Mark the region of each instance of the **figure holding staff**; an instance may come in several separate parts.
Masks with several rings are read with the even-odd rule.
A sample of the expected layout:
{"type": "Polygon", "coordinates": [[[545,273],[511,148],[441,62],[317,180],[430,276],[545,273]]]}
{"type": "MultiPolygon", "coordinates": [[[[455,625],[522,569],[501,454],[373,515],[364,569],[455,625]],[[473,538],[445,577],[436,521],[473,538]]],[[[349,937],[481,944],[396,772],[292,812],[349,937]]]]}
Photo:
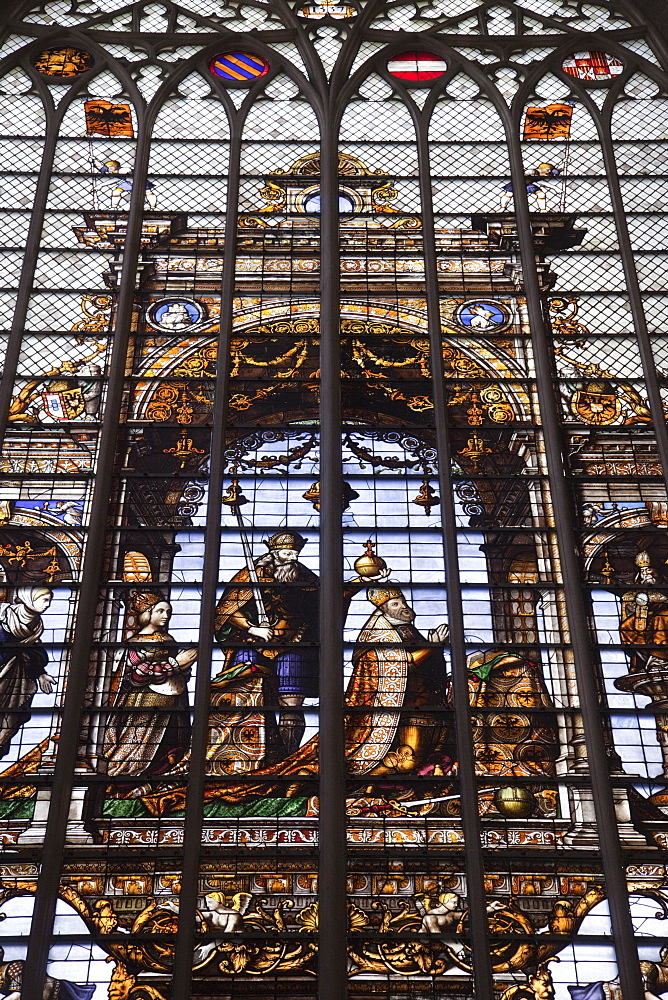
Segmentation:
{"type": "Polygon", "coordinates": [[[283,747],[282,756],[288,756],[299,747],[304,733],[305,721],[302,707],[305,699],[318,697],[318,659],[319,578],[297,558],[308,540],[287,528],[273,535],[264,543],[269,551],[254,560],[240,512],[241,505],[246,502],[235,479],[223,501],[236,513],[246,564],[231,580],[217,605],[215,627],[217,640],[225,650],[225,669],[213,682],[219,684],[226,679],[230,681],[249,673],[262,673],[274,682],[277,700],[280,707],[279,728],[283,747]],[[237,648],[227,646],[231,641],[237,648]]]}

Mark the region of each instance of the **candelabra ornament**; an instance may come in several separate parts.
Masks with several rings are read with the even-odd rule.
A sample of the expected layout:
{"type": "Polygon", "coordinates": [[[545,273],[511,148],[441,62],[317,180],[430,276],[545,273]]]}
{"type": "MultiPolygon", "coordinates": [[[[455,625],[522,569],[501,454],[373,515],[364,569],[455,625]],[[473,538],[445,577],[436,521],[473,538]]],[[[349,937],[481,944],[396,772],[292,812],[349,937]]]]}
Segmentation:
{"type": "Polygon", "coordinates": [[[479,471],[480,463],[484,456],[491,453],[492,449],[486,446],[484,440],[475,433],[467,442],[466,446],[457,453],[469,459],[475,472],[479,471]]]}
{"type": "Polygon", "coordinates": [[[440,502],[440,497],[436,494],[427,478],[425,478],[418,493],[412,502],[417,505],[423,508],[425,515],[430,516],[432,508],[440,502]]]}
{"type": "Polygon", "coordinates": [[[54,583],[62,572],[58,556],[58,550],[56,546],[40,552],[33,550],[30,540],[26,540],[22,543],[16,543],[0,544],[0,557],[5,558],[9,565],[21,569],[27,568],[30,562],[50,557],[49,563],[41,570],[35,568],[34,573],[44,575],[48,583],[54,583]]]}
{"type": "Polygon", "coordinates": [[[175,447],[166,449],[163,449],[163,454],[173,454],[175,458],[180,459],[180,469],[184,469],[187,463],[193,456],[206,454],[205,450],[196,448],[192,438],[187,436],[186,428],[184,427],[181,432],[179,439],[175,447]]]}
{"type": "MultiPolygon", "coordinates": [[[[354,490],[345,479],[342,483],[341,507],[342,513],[349,507],[352,501],[358,498],[360,494],[354,490]]],[[[320,512],[320,484],[316,480],[308,489],[303,495],[302,493],[303,498],[311,502],[316,511],[320,512]]]]}
{"type": "Polygon", "coordinates": [[[601,574],[604,578],[607,586],[611,586],[612,581],[616,573],[615,567],[610,562],[607,550],[604,554],[604,562],[601,568],[601,574]]]}

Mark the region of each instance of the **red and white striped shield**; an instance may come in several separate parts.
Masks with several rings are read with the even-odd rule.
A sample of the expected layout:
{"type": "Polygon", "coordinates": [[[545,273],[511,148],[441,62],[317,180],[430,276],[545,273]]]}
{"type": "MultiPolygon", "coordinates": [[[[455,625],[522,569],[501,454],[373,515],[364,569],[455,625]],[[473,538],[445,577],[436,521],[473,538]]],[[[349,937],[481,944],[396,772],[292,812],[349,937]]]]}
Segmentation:
{"type": "Polygon", "coordinates": [[[433,80],[441,76],[446,72],[447,66],[444,60],[428,52],[417,52],[413,51],[400,54],[388,62],[388,71],[392,76],[406,81],[417,82],[433,80]]]}

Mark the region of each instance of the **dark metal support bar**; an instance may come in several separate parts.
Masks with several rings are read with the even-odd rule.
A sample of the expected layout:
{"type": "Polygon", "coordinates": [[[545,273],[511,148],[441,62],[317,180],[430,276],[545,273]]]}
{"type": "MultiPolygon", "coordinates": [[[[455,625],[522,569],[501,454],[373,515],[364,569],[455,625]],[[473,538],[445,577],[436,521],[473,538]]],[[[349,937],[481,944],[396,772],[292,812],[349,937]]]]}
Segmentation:
{"type": "Polygon", "coordinates": [[[611,119],[615,104],[609,105],[601,121],[592,101],[589,107],[598,129],[619,244],[619,249],[644,377],[656,441],[665,484],[668,492],[668,434],[664,406],[658,381],[653,351],[644,309],[642,294],[638,279],[633,249],[627,222],[625,208],[611,133],[611,119]]]}
{"type": "Polygon", "coordinates": [[[563,582],[565,602],[587,752],[593,797],[597,817],[601,854],[622,991],[626,1000],[643,1000],[644,992],[634,938],[624,866],[611,787],[610,770],[599,709],[599,695],[594,663],[592,659],[584,597],[580,582],[581,569],[577,555],[578,548],[572,521],[572,502],[568,490],[560,431],[560,418],[553,386],[553,354],[543,314],[543,308],[536,264],[530,212],[525,187],[525,172],[517,122],[505,116],[519,242],[536,371],[536,383],[540,406],[548,476],[563,582]]]}
{"type": "Polygon", "coordinates": [[[484,880],[484,862],[480,851],[481,837],[477,783],[472,738],[464,623],[459,570],[459,559],[454,488],[451,473],[451,451],[444,375],[439,290],[428,138],[428,122],[422,116],[419,120],[418,150],[427,305],[438,463],[444,558],[447,582],[447,602],[449,622],[454,713],[457,742],[458,774],[460,784],[462,825],[465,841],[465,865],[475,993],[477,1000],[493,1000],[494,995],[484,880]]]}
{"type": "Polygon", "coordinates": [[[15,382],[25,325],[40,248],[42,230],[50,187],[61,116],[47,108],[47,128],[43,148],[39,175],[34,198],[26,241],[23,262],[7,346],[2,365],[2,378],[0,382],[0,445],[4,442],[11,400],[15,390],[15,382]]]}
{"type": "Polygon", "coordinates": [[[225,444],[231,356],[229,346],[232,331],[237,235],[237,216],[241,139],[241,125],[235,120],[230,144],[224,256],[220,295],[220,322],[217,352],[216,384],[212,415],[213,425],[210,449],[210,467],[206,522],[202,590],[194,712],[183,840],[182,887],[180,895],[178,935],[176,941],[171,1000],[190,1000],[192,967],[199,879],[200,849],[203,820],[203,797],[206,774],[206,759],[210,706],[210,682],[216,594],[219,578],[221,531],[221,501],[225,463],[225,444]]]}
{"type": "Polygon", "coordinates": [[[136,152],[133,188],[131,197],[104,417],[100,438],[98,462],[86,549],[81,576],[86,582],[80,593],[70,660],[50,806],[26,963],[24,969],[23,993],[28,998],[42,995],[55,911],[80,734],[83,702],[85,697],[99,597],[98,586],[102,573],[108,523],[109,501],[115,464],[118,429],[121,421],[125,371],[135,292],[135,284],[142,229],[144,196],[149,156],[149,131],[142,122],[136,152]]]}
{"type": "Polygon", "coordinates": [[[318,895],[319,899],[318,982],[319,1000],[344,1000],[347,994],[346,795],[343,707],[343,571],[341,505],[342,485],[340,369],[340,293],[338,179],[338,153],[335,124],[329,108],[326,119],[321,121],[320,176],[321,202],[320,405],[320,598],[319,859],[318,895]]]}

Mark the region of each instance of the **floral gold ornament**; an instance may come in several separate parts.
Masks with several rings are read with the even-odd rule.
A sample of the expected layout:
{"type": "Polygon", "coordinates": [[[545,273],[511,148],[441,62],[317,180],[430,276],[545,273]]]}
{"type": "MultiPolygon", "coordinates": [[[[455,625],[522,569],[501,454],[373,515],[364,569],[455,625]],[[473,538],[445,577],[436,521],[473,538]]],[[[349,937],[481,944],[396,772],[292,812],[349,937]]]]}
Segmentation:
{"type": "Polygon", "coordinates": [[[245,505],[250,501],[243,494],[238,479],[234,478],[231,482],[222,498],[221,502],[226,506],[230,507],[233,511],[245,505]]]}
{"type": "Polygon", "coordinates": [[[355,339],[351,341],[351,346],[353,359],[363,370],[365,375],[374,377],[374,373],[369,368],[369,360],[375,366],[381,368],[400,368],[418,365],[421,375],[427,378],[430,374],[429,362],[430,346],[429,341],[425,339],[409,338],[393,338],[391,343],[406,345],[413,349],[414,353],[404,359],[384,357],[381,352],[383,348],[387,349],[387,343],[383,342],[374,349],[367,343],[355,339]]]}
{"type": "Polygon", "coordinates": [[[240,366],[247,365],[257,368],[267,368],[271,369],[287,365],[289,366],[275,373],[273,378],[292,378],[303,366],[308,356],[310,344],[308,340],[300,340],[283,352],[270,357],[267,348],[277,342],[268,338],[234,338],[230,345],[230,352],[233,359],[232,377],[238,376],[240,366]],[[261,344],[263,357],[259,359],[254,358],[248,349],[261,344]]]}
{"type": "Polygon", "coordinates": [[[73,324],[72,329],[80,333],[76,343],[83,343],[87,338],[84,334],[93,333],[103,333],[108,329],[112,306],[112,298],[107,295],[84,295],[81,299],[81,308],[84,318],[73,324]]]}
{"type": "Polygon", "coordinates": [[[471,405],[467,412],[467,423],[470,425],[481,425],[484,421],[484,415],[483,411],[478,404],[479,402],[479,395],[474,391],[471,395],[471,405]]]}
{"type": "Polygon", "coordinates": [[[579,348],[583,347],[590,335],[589,328],[578,320],[579,302],[574,298],[554,297],[548,300],[550,322],[554,336],[564,343],[572,343],[579,348]]]}
{"type": "Polygon", "coordinates": [[[470,400],[470,405],[466,412],[467,422],[470,426],[478,426],[484,423],[485,417],[494,423],[502,424],[512,422],[515,418],[515,412],[504,389],[497,384],[478,387],[463,383],[455,383],[449,393],[447,405],[451,407],[459,406],[470,400]]]}
{"type": "MultiPolygon", "coordinates": [[[[434,976],[454,968],[471,971],[471,947],[453,947],[428,928],[438,926],[439,906],[444,896],[453,901],[451,930],[465,942],[468,938],[468,912],[456,892],[443,892],[440,884],[429,894],[404,898],[398,909],[379,899],[374,904],[374,924],[360,907],[349,901],[347,911],[349,938],[350,975],[434,976]],[[357,932],[375,930],[371,940],[357,932]],[[425,922],[425,914],[433,913],[433,920],[425,922]]],[[[286,931],[295,928],[315,935],[320,929],[317,902],[300,907],[296,898],[288,898],[267,910],[263,898],[240,892],[231,902],[238,913],[242,907],[243,938],[229,933],[216,940],[200,967],[219,977],[301,971],[311,976],[316,973],[317,940],[285,938],[286,931]]],[[[117,934],[118,919],[111,904],[122,897],[88,899],[69,886],[61,886],[58,896],[82,918],[96,943],[116,962],[118,988],[132,988],[130,993],[109,994],[141,1000],[165,998],[148,983],[140,985],[137,977],[172,971],[177,912],[170,900],[149,897],[123,934],[117,934]],[[133,970],[132,977],[125,971],[129,965],[133,970]]],[[[549,913],[544,942],[536,932],[530,918],[511,903],[496,901],[487,911],[492,942],[492,965],[495,972],[529,968],[559,952],[564,935],[574,934],[587,914],[606,896],[602,889],[588,879],[563,878],[565,892],[576,900],[557,899],[549,913]]],[[[0,888],[0,905],[14,898],[34,895],[37,886],[34,878],[4,880],[0,888]]],[[[211,929],[204,919],[198,927],[205,933],[211,929]]],[[[389,878],[406,884],[400,874],[389,878]]],[[[638,887],[639,893],[652,892],[638,887]]]]}
{"type": "Polygon", "coordinates": [[[493,422],[500,423],[505,423],[514,418],[514,413],[512,407],[508,401],[506,394],[499,384],[489,385],[480,388],[480,400],[482,405],[486,407],[489,417],[493,422]]]}
{"type": "MultiPolygon", "coordinates": [[[[145,410],[146,418],[160,423],[174,420],[182,424],[189,424],[201,420],[202,415],[210,410],[212,403],[212,390],[207,383],[176,381],[164,381],[158,385],[145,410]]],[[[181,366],[178,370],[179,375],[192,374],[193,378],[200,374],[196,370],[190,373],[181,366]]],[[[193,364],[194,369],[196,362],[192,358],[193,364]]]]}
{"type": "Polygon", "coordinates": [[[615,568],[611,563],[607,551],[604,552],[604,562],[601,568],[601,574],[604,578],[607,586],[610,586],[616,574],[615,568]]]}
{"type": "Polygon", "coordinates": [[[276,211],[284,207],[287,200],[287,192],[284,188],[268,180],[262,189],[261,187],[260,193],[261,197],[270,204],[259,208],[260,212],[276,211]]]}
{"type": "Polygon", "coordinates": [[[40,552],[34,550],[29,539],[21,543],[0,543],[0,558],[6,559],[7,563],[22,569],[38,560],[49,559],[48,563],[42,570],[34,569],[36,573],[45,577],[48,583],[53,583],[62,572],[59,561],[58,550],[56,546],[40,552]]]}

